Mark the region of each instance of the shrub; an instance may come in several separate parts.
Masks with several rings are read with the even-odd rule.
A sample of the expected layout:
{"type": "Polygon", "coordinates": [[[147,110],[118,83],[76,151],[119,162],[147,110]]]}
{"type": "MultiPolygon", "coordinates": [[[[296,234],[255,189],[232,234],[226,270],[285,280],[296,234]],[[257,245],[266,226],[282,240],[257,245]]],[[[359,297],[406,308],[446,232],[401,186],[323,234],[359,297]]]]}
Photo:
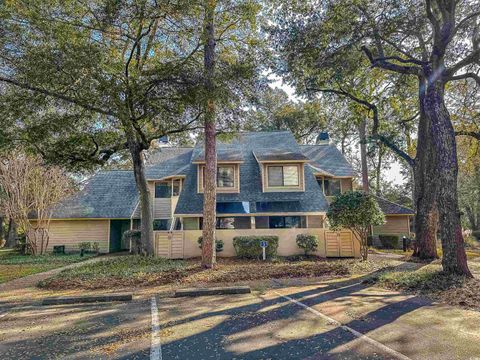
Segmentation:
{"type": "Polygon", "coordinates": [[[139,253],[140,255],[142,251],[141,236],[141,231],[139,230],[126,230],[122,235],[122,242],[129,244],[130,244],[130,253],[138,255],[139,253]]]}
{"type": "Polygon", "coordinates": [[[80,242],[78,246],[81,252],[83,250],[85,252],[89,251],[91,248],[91,243],[89,242],[80,242]]]}
{"type": "MultiPolygon", "coordinates": [[[[215,243],[216,252],[220,252],[223,251],[224,244],[223,240],[217,239],[216,238],[215,243]]],[[[203,240],[203,236],[200,236],[197,241],[199,245],[200,249],[202,249],[203,240]]]]}
{"type": "Polygon", "coordinates": [[[233,244],[237,257],[244,258],[257,259],[261,259],[263,251],[260,245],[260,241],[267,241],[268,245],[266,249],[266,257],[271,258],[276,257],[277,253],[279,237],[275,236],[238,236],[233,238],[233,244]]]}
{"type": "Polygon", "coordinates": [[[476,231],[472,231],[472,236],[475,237],[479,242],[480,240],[480,230],[474,230],[476,231]]]}
{"type": "Polygon", "coordinates": [[[381,243],[383,248],[390,249],[394,249],[398,248],[399,244],[399,236],[395,235],[379,235],[379,239],[381,243]]]}
{"type": "Polygon", "coordinates": [[[99,242],[93,242],[91,247],[93,252],[97,253],[98,254],[100,250],[100,247],[99,242]]]}
{"type": "Polygon", "coordinates": [[[304,250],[306,256],[307,255],[317,250],[318,244],[318,237],[314,235],[308,234],[298,234],[296,240],[297,246],[304,250]]]}
{"type": "Polygon", "coordinates": [[[473,248],[474,249],[478,247],[480,245],[476,238],[472,236],[466,236],[464,239],[465,243],[465,247],[469,248],[473,248]]]}

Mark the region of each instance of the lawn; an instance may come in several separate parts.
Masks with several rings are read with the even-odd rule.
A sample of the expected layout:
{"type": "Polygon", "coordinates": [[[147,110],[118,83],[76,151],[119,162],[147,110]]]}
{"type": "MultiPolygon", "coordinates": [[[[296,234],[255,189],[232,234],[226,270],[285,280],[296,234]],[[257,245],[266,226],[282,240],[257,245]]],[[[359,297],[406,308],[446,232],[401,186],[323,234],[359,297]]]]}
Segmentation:
{"type": "Polygon", "coordinates": [[[171,284],[200,284],[231,283],[241,281],[304,277],[318,277],[325,276],[332,277],[347,276],[356,273],[367,273],[386,266],[383,262],[362,262],[358,260],[328,260],[316,258],[304,259],[281,259],[266,262],[225,258],[220,258],[215,269],[209,270],[201,268],[199,259],[183,260],[171,260],[159,258],[147,258],[136,256],[123,256],[107,259],[66,270],[52,277],[41,282],[38,286],[51,289],[70,289],[74,288],[91,289],[96,289],[120,287],[140,287],[171,284]]]}
{"type": "Polygon", "coordinates": [[[2,283],[29,275],[39,273],[70,264],[85,260],[95,255],[91,254],[88,254],[82,257],[78,254],[52,255],[31,256],[27,255],[21,255],[17,252],[9,250],[0,250],[0,283],[2,283]]]}

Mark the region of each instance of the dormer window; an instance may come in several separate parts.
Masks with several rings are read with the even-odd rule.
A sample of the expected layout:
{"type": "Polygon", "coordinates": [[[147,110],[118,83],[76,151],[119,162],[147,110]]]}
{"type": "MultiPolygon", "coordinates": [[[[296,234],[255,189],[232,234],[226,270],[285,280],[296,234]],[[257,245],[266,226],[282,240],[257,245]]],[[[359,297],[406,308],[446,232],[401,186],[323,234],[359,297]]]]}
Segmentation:
{"type": "Polygon", "coordinates": [[[266,164],[262,164],[263,180],[263,192],[293,192],[304,191],[304,163],[268,163],[266,164]]]}
{"type": "Polygon", "coordinates": [[[287,187],[291,186],[298,187],[300,183],[299,172],[299,165],[287,165],[283,166],[275,165],[271,165],[267,167],[268,187],[287,187]]]}
{"type": "Polygon", "coordinates": [[[220,188],[234,188],[235,180],[235,167],[232,165],[219,165],[217,169],[217,187],[220,188]]]}
{"type": "MultiPolygon", "coordinates": [[[[239,192],[239,168],[238,164],[219,164],[217,168],[217,192],[239,192]]],[[[198,179],[199,181],[198,186],[199,192],[203,192],[205,181],[205,165],[199,165],[199,175],[198,179]]]]}

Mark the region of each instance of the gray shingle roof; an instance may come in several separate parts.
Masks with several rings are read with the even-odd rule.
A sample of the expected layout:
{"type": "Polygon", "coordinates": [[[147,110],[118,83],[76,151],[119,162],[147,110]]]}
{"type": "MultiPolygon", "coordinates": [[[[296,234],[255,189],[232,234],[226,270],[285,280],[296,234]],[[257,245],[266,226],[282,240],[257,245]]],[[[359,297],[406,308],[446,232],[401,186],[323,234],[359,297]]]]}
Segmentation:
{"type": "MultiPolygon", "coordinates": [[[[287,131],[278,131],[274,132],[248,132],[240,133],[227,142],[218,142],[217,149],[219,154],[224,154],[230,159],[242,159],[240,166],[240,194],[218,194],[217,199],[220,208],[227,212],[238,207],[239,212],[257,213],[262,212],[325,212],[328,208],[328,203],[314,176],[320,170],[327,174],[338,176],[355,176],[353,170],[340,152],[333,145],[315,145],[299,146],[291,133],[287,131]],[[313,160],[305,168],[305,192],[262,192],[260,168],[255,155],[271,160],[283,155],[285,161],[285,154],[295,154],[290,160],[313,160]]],[[[130,218],[138,202],[138,195],[132,170],[120,171],[102,171],[93,176],[82,190],[56,207],[53,218],[130,218]]],[[[165,147],[149,152],[146,167],[147,180],[157,180],[171,176],[186,175],[185,183],[176,208],[176,214],[201,214],[203,206],[203,194],[197,194],[197,165],[192,163],[192,159],[200,159],[203,153],[203,144],[199,143],[193,148],[179,148],[165,147]]],[[[414,211],[382,199],[378,201],[386,214],[410,214],[414,211]]]]}
{"type": "Polygon", "coordinates": [[[61,219],[72,218],[102,218],[125,219],[130,218],[135,207],[138,201],[138,195],[133,172],[128,170],[101,171],[92,177],[81,191],[75,194],[55,207],[53,218],[61,219]]]}
{"type": "MultiPolygon", "coordinates": [[[[240,133],[232,140],[227,143],[218,142],[218,149],[226,148],[242,150],[244,161],[240,166],[240,192],[233,194],[217,194],[218,203],[239,202],[250,202],[250,213],[257,213],[257,203],[265,203],[269,202],[289,204],[296,203],[295,207],[290,208],[292,212],[323,212],[328,210],[328,204],[310,168],[305,167],[305,192],[276,192],[266,193],[262,192],[260,169],[253,152],[279,151],[302,153],[291,132],[285,131],[277,132],[248,132],[240,133]]],[[[203,194],[197,194],[197,166],[192,164],[185,181],[184,189],[179,198],[175,214],[201,214],[203,207],[203,194]]],[[[194,159],[196,154],[202,152],[202,144],[195,146],[193,157],[194,159]]]]}
{"type": "Polygon", "coordinates": [[[287,151],[279,149],[260,149],[255,151],[254,150],[254,155],[259,162],[278,161],[308,161],[309,159],[303,154],[301,152],[287,151]]]}
{"type": "Polygon", "coordinates": [[[146,174],[147,179],[156,180],[171,176],[186,175],[192,158],[193,148],[181,148],[165,147],[156,150],[148,155],[149,157],[147,161],[146,174]]]}
{"type": "Polygon", "coordinates": [[[376,196],[374,196],[376,199],[382,211],[387,215],[412,215],[414,214],[414,210],[395,203],[380,197],[376,196]]]}
{"type": "MultiPolygon", "coordinates": [[[[240,149],[219,148],[218,150],[217,148],[217,161],[231,161],[233,162],[244,161],[243,153],[242,153],[241,149],[240,149]]],[[[196,153],[194,158],[192,158],[192,162],[204,162],[205,160],[205,155],[203,150],[200,150],[202,151],[196,153]]]]}
{"type": "Polygon", "coordinates": [[[356,175],[353,170],[352,166],[348,163],[342,153],[333,145],[326,144],[324,145],[300,145],[303,154],[313,162],[309,163],[314,167],[318,168],[335,176],[352,177],[356,175]]]}

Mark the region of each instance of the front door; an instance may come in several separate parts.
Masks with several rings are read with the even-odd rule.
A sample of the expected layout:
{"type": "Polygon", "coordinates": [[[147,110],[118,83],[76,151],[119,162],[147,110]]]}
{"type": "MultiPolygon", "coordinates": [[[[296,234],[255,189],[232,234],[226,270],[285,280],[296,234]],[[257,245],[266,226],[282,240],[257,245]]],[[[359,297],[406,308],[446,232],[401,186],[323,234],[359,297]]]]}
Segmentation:
{"type": "Polygon", "coordinates": [[[124,232],[130,229],[130,220],[110,220],[110,241],[109,252],[117,252],[123,250],[128,250],[129,244],[122,244],[122,236],[124,232]]]}

